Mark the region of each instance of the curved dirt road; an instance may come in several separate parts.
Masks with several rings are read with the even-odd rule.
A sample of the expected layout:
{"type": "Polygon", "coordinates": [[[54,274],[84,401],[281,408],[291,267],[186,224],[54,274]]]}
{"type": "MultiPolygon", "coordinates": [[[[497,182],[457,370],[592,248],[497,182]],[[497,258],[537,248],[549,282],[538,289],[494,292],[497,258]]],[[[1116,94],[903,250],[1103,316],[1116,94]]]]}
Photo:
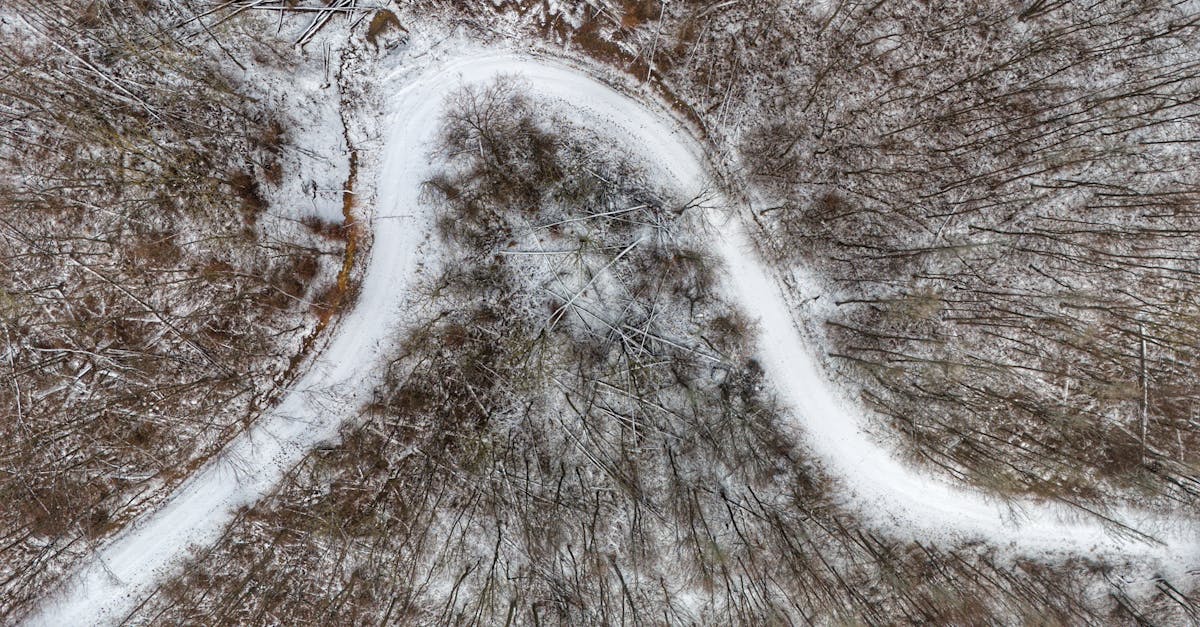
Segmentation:
{"type": "MultiPolygon", "coordinates": [[[[339,324],[326,348],[280,404],[177,490],[164,506],[128,528],[104,547],[30,618],[29,623],[55,626],[120,622],[193,548],[215,543],[238,509],[262,498],[314,445],[335,435],[339,424],[367,400],[375,380],[370,376],[400,324],[412,278],[418,274],[432,224],[418,202],[420,183],[426,178],[428,146],[437,129],[445,97],[462,84],[487,81],[499,74],[519,74],[536,95],[564,102],[580,119],[662,171],[664,184],[675,184],[689,196],[708,185],[705,151],[667,112],[631,99],[579,69],[502,51],[460,55],[405,77],[391,102],[390,126],[378,179],[379,202],[372,218],[374,242],[358,302],[339,324]]],[[[749,254],[748,235],[728,211],[713,210],[713,218],[728,219],[716,247],[730,274],[726,289],[758,323],[762,333],[760,358],[781,399],[792,408],[797,433],[847,492],[847,499],[869,523],[895,534],[937,542],[987,541],[1027,554],[1055,553],[1118,556],[1151,561],[1167,575],[1200,563],[1200,534],[1194,524],[1136,511],[1120,511],[1114,516],[1139,533],[1117,534],[1094,519],[1045,504],[1007,505],[905,466],[864,431],[865,419],[843,400],[821,372],[772,276],[749,254]]]]}

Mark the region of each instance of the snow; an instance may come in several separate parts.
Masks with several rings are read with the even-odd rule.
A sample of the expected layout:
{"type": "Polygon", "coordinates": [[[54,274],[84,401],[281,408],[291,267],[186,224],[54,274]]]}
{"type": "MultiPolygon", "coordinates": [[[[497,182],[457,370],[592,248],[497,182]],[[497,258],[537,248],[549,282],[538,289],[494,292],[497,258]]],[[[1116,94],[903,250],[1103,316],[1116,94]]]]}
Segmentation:
{"type": "MultiPolygon", "coordinates": [[[[371,222],[374,242],[358,302],[340,323],[328,345],[281,403],[229,446],[221,456],[186,481],[161,509],[142,519],[97,552],[61,593],[50,598],[28,622],[37,625],[75,625],[118,622],[176,568],[191,548],[214,544],[239,510],[265,496],[311,447],[336,436],[338,425],[369,399],[381,362],[409,305],[410,287],[424,265],[432,223],[419,204],[420,184],[426,177],[428,146],[437,130],[445,97],[464,83],[484,82],[500,74],[520,75],[537,95],[564,102],[577,118],[636,153],[689,195],[710,186],[704,148],[664,109],[649,106],[619,92],[580,69],[511,52],[457,50],[419,70],[415,78],[409,69],[398,70],[386,83],[399,85],[391,97],[382,164],[377,175],[378,204],[371,222]]],[[[1000,502],[905,466],[865,431],[866,418],[841,397],[821,371],[813,350],[801,334],[777,282],[750,252],[751,236],[730,209],[712,209],[718,234],[714,245],[728,266],[727,288],[761,327],[760,359],[781,400],[794,410],[795,432],[848,492],[846,500],[871,524],[893,534],[935,542],[987,541],[1029,555],[1119,556],[1153,561],[1168,574],[1200,563],[1200,536],[1192,523],[1129,509],[1113,515],[1124,523],[1159,540],[1115,534],[1097,520],[1049,504],[1000,502]]]]}

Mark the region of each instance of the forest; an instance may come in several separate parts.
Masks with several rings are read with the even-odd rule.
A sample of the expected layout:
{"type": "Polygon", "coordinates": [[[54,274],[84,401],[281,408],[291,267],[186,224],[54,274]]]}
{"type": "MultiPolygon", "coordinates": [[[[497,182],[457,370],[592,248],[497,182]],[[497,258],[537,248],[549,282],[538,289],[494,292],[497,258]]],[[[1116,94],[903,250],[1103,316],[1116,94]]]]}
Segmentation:
{"type": "Polygon", "coordinates": [[[1192,171],[1200,125],[1200,13],[1192,3],[1046,0],[1011,2],[538,1],[195,0],[156,2],[2,0],[0,13],[0,368],[6,368],[0,446],[0,624],[31,617],[102,549],[128,537],[284,400],[343,335],[376,251],[399,245],[373,236],[378,220],[431,216],[405,306],[362,368],[365,402],[329,410],[338,436],[303,451],[259,500],[226,511],[216,542],[185,543],[116,621],[125,624],[1184,624],[1199,621],[1197,561],[1181,569],[1132,553],[1027,551],[982,537],[921,534],[881,520],[840,465],[830,465],[810,419],[787,402],[762,343],[772,341],[716,245],[735,230],[712,216],[743,222],[756,247],[746,253],[772,272],[820,371],[863,424],[864,437],[924,478],[956,486],[1030,521],[1051,507],[1126,542],[1173,547],[1141,520],[1171,520],[1184,536],[1200,514],[1200,300],[1200,178],[1192,171]],[[393,101],[426,83],[437,64],[481,49],[530,56],[592,76],[672,122],[702,151],[711,186],[671,180],[669,168],[592,110],[546,100],[521,72],[447,91],[428,150],[405,156],[422,172],[419,206],[387,208],[393,101]]]}

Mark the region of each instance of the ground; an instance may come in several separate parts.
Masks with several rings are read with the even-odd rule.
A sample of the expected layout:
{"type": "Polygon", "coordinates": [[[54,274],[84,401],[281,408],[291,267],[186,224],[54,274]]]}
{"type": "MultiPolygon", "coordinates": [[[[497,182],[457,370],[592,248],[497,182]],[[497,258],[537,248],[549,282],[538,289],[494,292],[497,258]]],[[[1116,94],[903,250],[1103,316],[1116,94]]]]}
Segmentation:
{"type": "MultiPolygon", "coordinates": [[[[873,138],[927,122],[914,101],[943,112],[978,96],[989,106],[1038,72],[1032,65],[977,93],[979,76],[934,79],[961,81],[958,100],[935,90],[895,99],[895,121],[862,103],[834,108],[816,97],[840,63],[811,82],[802,112],[786,103],[798,93],[771,86],[770,59],[803,78],[806,65],[782,56],[720,56],[699,42],[739,41],[715,6],[701,28],[664,36],[678,8],[545,6],[542,37],[574,44],[565,52],[530,38],[530,7],[499,6],[462,16],[457,6],[418,16],[406,11],[284,16],[281,28],[324,59],[323,77],[335,90],[346,174],[337,209],[314,224],[343,223],[360,255],[354,303],[318,320],[323,333],[278,399],[156,511],[107,542],[34,618],[46,624],[127,617],[134,622],[321,622],[344,614],[384,622],[537,622],[947,622],[1043,620],[1090,623],[1194,620],[1195,538],[1186,379],[1165,383],[1185,371],[1186,306],[1159,300],[1183,281],[1189,253],[1171,248],[1187,230],[1187,197],[1116,223],[1096,208],[1085,226],[1052,228],[1096,202],[1096,195],[1061,192],[1051,207],[1001,196],[1012,211],[971,205],[958,223],[942,213],[946,193],[987,187],[1040,140],[995,149],[977,171],[958,160],[938,180],[913,182],[903,164],[853,161],[845,133],[860,109],[891,129],[856,127],[873,138]],[[1100,266],[1139,278],[1116,300],[1079,292],[1077,250],[1111,261],[1100,266]],[[871,184],[905,202],[935,189],[925,204],[870,206],[871,184]],[[1055,344],[1027,339],[1027,319],[1056,326],[1055,344]],[[748,78],[713,90],[730,58],[748,78]],[[912,240],[923,219],[940,219],[929,246],[912,240]],[[1046,286],[1058,283],[1057,310],[1046,313],[1046,286]],[[966,301],[984,306],[959,330],[966,301]],[[1061,396],[1049,419],[1037,403],[1061,396]],[[967,290],[958,301],[938,281],[967,290]],[[1174,434],[1178,454],[1158,440],[1174,434]],[[1022,329],[973,336],[973,329],[1022,329]]],[[[1110,14],[1090,23],[1069,7],[1022,13],[957,24],[958,14],[883,17],[839,6],[828,13],[785,16],[749,44],[760,47],[778,32],[874,41],[873,64],[911,50],[879,43],[872,28],[913,28],[909,43],[995,37],[997,25],[1020,30],[1031,44],[1007,64],[1036,59],[1069,23],[1128,38],[1132,17],[1163,26],[1162,39],[1096,52],[1097,68],[1137,53],[1133,74],[1167,66],[1182,9],[1110,14]]],[[[1100,80],[1070,85],[1088,98],[1065,129],[1031,111],[1033,127],[1082,139],[1136,132],[1144,143],[1171,140],[1191,127],[1151,106],[1175,81],[1133,92],[1100,80]]],[[[1174,199],[1166,154],[1136,184],[1157,189],[1100,193],[1121,209],[1174,199]]],[[[1037,159],[1052,159],[1060,188],[1079,159],[1064,147],[1011,166],[1044,189],[1037,159]]],[[[951,145],[909,144],[921,164],[951,145]]],[[[339,153],[310,142],[298,160],[339,153]]],[[[973,59],[984,65],[1013,51],[983,49],[973,59]]],[[[1092,154],[1090,177],[1107,176],[1102,155],[1092,154]]],[[[896,90],[917,89],[892,67],[896,90]]],[[[254,13],[230,24],[264,25],[254,13]]]]}

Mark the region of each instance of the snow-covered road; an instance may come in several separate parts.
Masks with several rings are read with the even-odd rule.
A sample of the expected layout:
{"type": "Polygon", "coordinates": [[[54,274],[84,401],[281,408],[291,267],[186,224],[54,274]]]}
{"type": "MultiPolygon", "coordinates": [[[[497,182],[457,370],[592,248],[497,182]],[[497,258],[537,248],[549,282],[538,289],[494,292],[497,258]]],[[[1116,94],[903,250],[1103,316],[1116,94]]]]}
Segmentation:
{"type": "MultiPolygon", "coordinates": [[[[276,408],[181,486],[163,507],[137,522],[104,547],[30,618],[29,623],[56,626],[117,623],[196,548],[214,543],[242,506],[250,505],[270,491],[311,447],[336,435],[337,426],[369,398],[375,369],[395,332],[430,240],[431,222],[419,204],[420,183],[426,178],[428,146],[438,127],[445,97],[460,85],[487,81],[499,74],[519,74],[536,94],[566,103],[574,115],[662,171],[664,185],[675,184],[688,194],[710,185],[706,151],[665,110],[632,99],[577,68],[517,54],[497,51],[457,55],[402,78],[391,104],[382,164],[377,176],[379,202],[372,217],[374,243],[357,303],[339,324],[328,346],[276,408]]],[[[864,431],[865,420],[821,374],[812,348],[798,331],[778,284],[750,253],[750,237],[730,210],[713,210],[714,219],[729,219],[715,245],[729,272],[727,287],[762,330],[760,360],[783,401],[792,408],[797,433],[847,491],[847,499],[869,523],[901,536],[948,542],[983,540],[1030,554],[1053,553],[1117,556],[1151,560],[1168,574],[1200,563],[1200,537],[1194,524],[1135,511],[1121,511],[1119,520],[1158,541],[1134,535],[1115,535],[1094,519],[1042,504],[1004,504],[905,466],[864,431]]]]}

